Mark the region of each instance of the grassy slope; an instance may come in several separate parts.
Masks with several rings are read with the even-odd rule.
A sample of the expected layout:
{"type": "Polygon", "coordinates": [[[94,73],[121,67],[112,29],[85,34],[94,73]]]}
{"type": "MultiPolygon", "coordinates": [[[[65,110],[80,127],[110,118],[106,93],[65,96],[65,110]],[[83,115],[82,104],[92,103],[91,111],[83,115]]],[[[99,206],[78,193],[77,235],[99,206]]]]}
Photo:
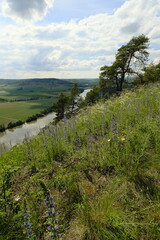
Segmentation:
{"type": "Polygon", "coordinates": [[[6,205],[2,194],[0,203],[1,209],[1,240],[6,239],[18,240],[22,238],[23,221],[21,217],[25,199],[32,216],[33,228],[37,235],[36,240],[41,239],[39,234],[45,232],[45,214],[46,208],[44,204],[45,197],[43,184],[50,190],[55,202],[55,207],[59,221],[59,230],[64,240],[134,240],[156,240],[160,238],[160,167],[160,89],[158,85],[151,85],[146,88],[141,88],[132,92],[127,92],[118,97],[85,109],[70,120],[57,126],[50,127],[45,133],[20,147],[16,147],[10,152],[1,156],[1,184],[6,181],[4,176],[12,175],[14,181],[6,186],[6,192],[7,198],[6,205]],[[18,196],[20,200],[14,200],[18,196]]]}

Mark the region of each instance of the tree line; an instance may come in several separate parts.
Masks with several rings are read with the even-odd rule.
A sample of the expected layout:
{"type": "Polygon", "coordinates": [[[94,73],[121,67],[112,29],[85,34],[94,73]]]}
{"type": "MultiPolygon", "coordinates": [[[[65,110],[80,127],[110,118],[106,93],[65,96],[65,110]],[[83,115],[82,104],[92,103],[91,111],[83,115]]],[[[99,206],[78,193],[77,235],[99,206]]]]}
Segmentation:
{"type": "Polygon", "coordinates": [[[0,125],[0,132],[4,132],[5,130],[14,128],[22,125],[26,122],[28,123],[29,122],[37,120],[38,118],[43,117],[49,113],[53,112],[55,108],[55,106],[51,106],[51,107],[45,109],[39,113],[33,115],[28,117],[26,120],[27,121],[23,121],[19,120],[15,122],[12,122],[12,121],[7,124],[7,125],[8,126],[0,125]]]}

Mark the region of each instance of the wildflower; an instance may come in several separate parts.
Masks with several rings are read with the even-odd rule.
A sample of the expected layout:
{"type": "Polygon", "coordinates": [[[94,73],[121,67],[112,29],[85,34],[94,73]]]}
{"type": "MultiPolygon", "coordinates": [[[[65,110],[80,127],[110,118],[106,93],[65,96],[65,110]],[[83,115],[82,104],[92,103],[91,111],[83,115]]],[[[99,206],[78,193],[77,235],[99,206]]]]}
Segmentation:
{"type": "Polygon", "coordinates": [[[24,218],[25,233],[27,238],[32,239],[34,239],[35,234],[34,233],[32,229],[32,225],[30,221],[30,215],[28,210],[26,208],[24,212],[22,215],[24,218]]]}
{"type": "Polygon", "coordinates": [[[58,229],[58,225],[55,225],[54,230],[57,230],[58,229]]]}
{"type": "Polygon", "coordinates": [[[18,201],[20,200],[20,197],[18,196],[13,200],[18,201]]]}
{"type": "Polygon", "coordinates": [[[79,136],[78,135],[77,133],[75,141],[75,145],[79,148],[81,148],[81,141],[79,136]]]}
{"type": "Polygon", "coordinates": [[[54,202],[51,202],[50,205],[50,207],[53,207],[54,206],[54,202]]]}
{"type": "Polygon", "coordinates": [[[110,139],[106,140],[109,142],[112,140],[110,139]]]}
{"type": "Polygon", "coordinates": [[[46,222],[47,227],[46,229],[46,233],[48,236],[47,232],[48,233],[52,234],[49,236],[53,239],[58,239],[60,235],[58,233],[58,223],[57,225],[58,219],[56,217],[56,212],[54,208],[54,206],[53,197],[51,196],[49,191],[47,191],[47,196],[46,198],[47,202],[45,202],[46,207],[47,205],[47,210],[46,217],[48,218],[46,222]]]}
{"type": "Polygon", "coordinates": [[[118,135],[118,128],[116,119],[113,115],[112,120],[112,131],[114,139],[116,139],[118,135]]]}
{"type": "Polygon", "coordinates": [[[123,141],[127,140],[123,137],[120,139],[123,141]]]}

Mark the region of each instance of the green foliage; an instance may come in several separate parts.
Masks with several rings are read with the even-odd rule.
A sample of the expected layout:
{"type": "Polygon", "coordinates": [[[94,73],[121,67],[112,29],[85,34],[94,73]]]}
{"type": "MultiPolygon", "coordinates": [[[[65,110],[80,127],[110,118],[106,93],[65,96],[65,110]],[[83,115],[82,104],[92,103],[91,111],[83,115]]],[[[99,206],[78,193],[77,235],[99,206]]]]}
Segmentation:
{"type": "Polygon", "coordinates": [[[5,131],[6,127],[5,129],[4,125],[0,125],[0,132],[1,132],[5,131]]]}
{"type": "Polygon", "coordinates": [[[100,84],[100,90],[102,91],[103,95],[106,93],[106,88],[111,87],[111,88],[116,86],[116,90],[118,91],[122,91],[124,82],[126,77],[126,76],[135,74],[136,73],[143,67],[148,58],[148,53],[147,51],[149,39],[145,36],[141,35],[137,37],[133,37],[126,45],[124,45],[118,49],[115,60],[111,66],[105,66],[101,68],[100,79],[99,86],[100,84]]]}
{"type": "Polygon", "coordinates": [[[68,105],[68,102],[69,98],[63,93],[62,92],[59,96],[59,97],[55,105],[56,109],[55,108],[56,114],[56,116],[55,121],[57,122],[63,119],[64,118],[66,109],[68,105]]]}
{"type": "Polygon", "coordinates": [[[85,99],[85,103],[86,105],[90,105],[94,104],[99,100],[100,96],[98,95],[100,95],[99,90],[99,88],[95,86],[96,87],[92,87],[94,88],[88,92],[85,99]]]}
{"type": "Polygon", "coordinates": [[[80,94],[77,83],[74,83],[73,87],[71,88],[69,97],[68,102],[67,117],[70,117],[74,112],[76,108],[80,107],[81,101],[79,94],[80,94]]]}
{"type": "Polygon", "coordinates": [[[143,73],[142,73],[135,79],[134,84],[147,84],[151,82],[153,83],[156,82],[160,81],[160,63],[156,64],[152,63],[151,62],[148,66],[143,69],[143,73]]]}

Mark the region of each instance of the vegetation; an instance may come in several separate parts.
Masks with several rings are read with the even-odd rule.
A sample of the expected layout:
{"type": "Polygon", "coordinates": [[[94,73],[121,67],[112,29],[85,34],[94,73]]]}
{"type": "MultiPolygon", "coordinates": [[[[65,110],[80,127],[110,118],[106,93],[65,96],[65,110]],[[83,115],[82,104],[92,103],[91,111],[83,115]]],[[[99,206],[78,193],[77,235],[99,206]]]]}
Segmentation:
{"type": "Polygon", "coordinates": [[[58,99],[56,103],[55,104],[55,110],[56,114],[55,123],[56,123],[65,118],[70,118],[75,111],[82,105],[82,100],[80,96],[80,91],[79,91],[77,83],[74,83],[74,84],[70,91],[70,95],[68,96],[67,96],[63,93],[60,94],[58,99]]]}
{"type": "Polygon", "coordinates": [[[104,95],[105,94],[108,87],[110,84],[110,87],[116,85],[116,90],[118,91],[122,91],[124,82],[126,78],[126,76],[136,74],[139,72],[144,65],[148,58],[148,53],[147,51],[149,39],[145,36],[141,35],[137,37],[133,37],[127,44],[120,47],[116,55],[116,59],[115,60],[111,66],[105,66],[101,68],[100,81],[100,90],[103,94],[104,95]]]}
{"type": "Polygon", "coordinates": [[[160,63],[154,64],[156,63],[151,62],[153,63],[151,63],[146,67],[144,68],[142,73],[140,74],[139,75],[135,80],[135,84],[148,84],[150,82],[158,82],[160,79],[160,63]]]}
{"type": "Polygon", "coordinates": [[[23,145],[14,147],[11,151],[1,156],[0,163],[0,236],[0,240],[36,239],[36,240],[53,238],[67,240],[136,240],[156,240],[160,238],[160,161],[160,136],[159,132],[160,114],[160,90],[158,82],[147,86],[140,87],[135,90],[123,92],[119,97],[113,97],[108,100],[83,109],[75,116],[56,125],[51,125],[34,139],[27,139],[23,145]]]}
{"type": "Polygon", "coordinates": [[[19,121],[12,123],[14,122],[9,122],[8,127],[7,125],[7,129],[11,129],[17,126],[21,126],[24,122],[23,123],[20,119],[19,121]]]}
{"type": "Polygon", "coordinates": [[[56,117],[55,121],[57,122],[63,119],[65,116],[66,107],[68,106],[68,100],[69,100],[67,96],[63,93],[62,92],[59,96],[59,97],[56,103],[56,110],[55,108],[56,113],[56,117]]]}

